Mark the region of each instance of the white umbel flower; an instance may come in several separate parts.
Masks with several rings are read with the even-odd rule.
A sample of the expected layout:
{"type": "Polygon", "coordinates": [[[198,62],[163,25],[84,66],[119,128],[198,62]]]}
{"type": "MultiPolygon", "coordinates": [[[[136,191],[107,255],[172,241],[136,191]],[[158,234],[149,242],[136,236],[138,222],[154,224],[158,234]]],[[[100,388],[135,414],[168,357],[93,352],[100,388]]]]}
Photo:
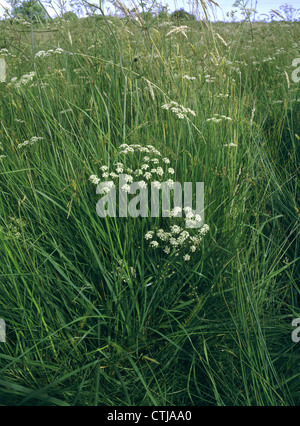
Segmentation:
{"type": "Polygon", "coordinates": [[[93,184],[97,185],[102,181],[95,175],[91,175],[89,179],[93,184]]]}

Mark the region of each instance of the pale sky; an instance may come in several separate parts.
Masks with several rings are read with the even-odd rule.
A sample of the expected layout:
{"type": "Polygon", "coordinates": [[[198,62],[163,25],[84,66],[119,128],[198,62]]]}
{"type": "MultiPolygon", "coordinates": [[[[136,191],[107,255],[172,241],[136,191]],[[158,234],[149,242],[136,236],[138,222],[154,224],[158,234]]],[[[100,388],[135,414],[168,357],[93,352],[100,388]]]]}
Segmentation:
{"type": "MultiPolygon", "coordinates": [[[[300,8],[300,0],[248,0],[247,7],[254,7],[258,12],[258,16],[263,14],[267,14],[271,9],[279,10],[280,5],[286,3],[291,5],[296,9],[300,8]]],[[[226,18],[226,12],[237,8],[232,7],[235,0],[214,0],[219,4],[220,8],[214,8],[215,12],[217,12],[216,17],[217,19],[222,20],[226,18]]],[[[168,4],[170,10],[173,11],[177,9],[183,8],[188,11],[192,11],[191,5],[193,1],[185,0],[161,0],[162,5],[168,4]]],[[[6,0],[0,0],[0,18],[3,13],[3,6],[7,6],[6,0]]],[[[104,6],[108,7],[111,3],[107,1],[104,6]]],[[[92,2],[98,3],[98,1],[94,0],[89,0],[92,2]]],[[[125,4],[129,1],[123,0],[125,4]]]]}

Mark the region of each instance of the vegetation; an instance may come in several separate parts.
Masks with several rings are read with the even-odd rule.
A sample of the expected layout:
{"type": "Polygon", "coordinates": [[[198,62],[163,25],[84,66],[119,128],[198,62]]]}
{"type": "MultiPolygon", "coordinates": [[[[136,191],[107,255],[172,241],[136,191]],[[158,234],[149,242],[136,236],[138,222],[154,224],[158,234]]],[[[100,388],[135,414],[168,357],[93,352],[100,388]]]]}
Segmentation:
{"type": "Polygon", "coordinates": [[[32,16],[33,21],[46,19],[47,15],[47,14],[43,6],[38,2],[33,0],[27,0],[29,1],[24,0],[21,4],[16,3],[18,4],[12,8],[12,16],[15,17],[27,18],[31,19],[32,16]]]}
{"type": "Polygon", "coordinates": [[[300,22],[257,23],[248,21],[227,24],[185,19],[179,22],[161,15],[147,22],[124,13],[124,18],[88,17],[75,21],[60,18],[31,26],[29,19],[0,22],[0,55],[6,62],[7,79],[0,86],[0,317],[6,321],[6,343],[0,343],[0,405],[98,406],[102,405],[227,406],[294,406],[300,403],[299,378],[299,345],[291,340],[292,320],[299,317],[299,207],[297,196],[299,191],[300,85],[292,77],[293,61],[299,54],[300,22]],[[209,225],[209,231],[188,258],[150,246],[146,236],[149,231],[168,227],[171,220],[160,218],[100,218],[96,213],[97,193],[90,176],[104,178],[102,166],[112,168],[118,162],[135,171],[134,157],[120,153],[120,145],[152,146],[171,162],[174,182],[205,182],[205,223],[209,225]]]}
{"type": "Polygon", "coordinates": [[[174,11],[171,15],[171,17],[176,19],[179,20],[194,20],[196,19],[195,15],[192,14],[187,12],[182,8],[181,9],[174,11]]]}

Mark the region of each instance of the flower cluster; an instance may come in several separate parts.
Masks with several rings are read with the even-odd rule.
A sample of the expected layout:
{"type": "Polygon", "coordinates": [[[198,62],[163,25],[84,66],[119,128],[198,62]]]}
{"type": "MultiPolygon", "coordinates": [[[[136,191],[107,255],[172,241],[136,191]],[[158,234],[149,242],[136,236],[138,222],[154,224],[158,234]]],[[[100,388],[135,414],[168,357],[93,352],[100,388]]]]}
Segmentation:
{"type": "Polygon", "coordinates": [[[59,54],[61,55],[62,54],[67,52],[62,49],[63,48],[58,48],[54,50],[52,49],[47,50],[49,51],[39,51],[39,52],[35,54],[35,58],[43,58],[48,57],[52,55],[59,54]]]}
{"type": "Polygon", "coordinates": [[[182,119],[187,118],[187,114],[192,114],[190,115],[196,116],[196,113],[192,110],[181,105],[174,101],[171,101],[170,103],[162,105],[162,109],[170,110],[176,114],[178,118],[182,119]]]}
{"type": "Polygon", "coordinates": [[[11,54],[8,50],[9,49],[3,48],[1,49],[0,50],[0,58],[1,56],[3,57],[10,56],[14,58],[16,58],[16,55],[11,54]]]}
{"type": "Polygon", "coordinates": [[[184,75],[182,78],[187,80],[192,81],[196,80],[196,77],[188,76],[189,75],[184,75]]]}
{"type": "MultiPolygon", "coordinates": [[[[119,156],[123,155],[125,157],[123,162],[118,161],[111,168],[105,165],[100,167],[101,177],[94,174],[90,176],[89,180],[95,185],[103,184],[99,189],[99,193],[105,195],[109,193],[112,189],[117,187],[116,181],[122,174],[123,182],[120,186],[120,191],[130,192],[130,184],[134,181],[138,183],[138,187],[142,189],[147,188],[149,184],[156,189],[160,189],[165,182],[171,189],[175,183],[173,179],[175,172],[174,168],[170,167],[170,159],[163,156],[154,146],[150,145],[143,146],[136,144],[122,144],[119,149],[119,156]],[[130,162],[130,167],[127,166],[128,162],[130,162]],[[138,167],[131,168],[133,165],[138,167]]],[[[146,233],[145,238],[149,243],[149,247],[155,249],[160,249],[163,254],[179,256],[186,262],[190,260],[192,255],[198,251],[203,237],[209,230],[209,226],[204,224],[200,214],[194,214],[192,208],[188,206],[182,208],[177,206],[168,212],[170,226],[168,230],[162,229],[150,230],[146,233]]]]}
{"type": "Polygon", "coordinates": [[[43,139],[42,137],[37,137],[35,136],[33,137],[29,140],[27,140],[20,144],[18,144],[18,148],[20,149],[28,145],[34,145],[35,142],[40,140],[44,140],[43,139]]]}
{"type": "Polygon", "coordinates": [[[121,174],[125,180],[125,184],[122,186],[121,190],[128,193],[130,189],[130,184],[134,181],[138,181],[138,186],[142,189],[147,187],[150,183],[155,188],[160,189],[161,185],[162,179],[166,179],[166,183],[171,187],[174,183],[172,177],[176,171],[173,168],[169,167],[170,161],[168,158],[164,158],[162,155],[154,146],[150,145],[143,146],[138,144],[122,144],[119,151],[119,155],[125,157],[123,162],[117,162],[113,165],[112,170],[106,165],[100,166],[101,174],[101,178],[96,175],[90,176],[90,180],[93,184],[98,185],[102,182],[105,182],[105,186],[101,190],[101,194],[108,194],[114,186],[117,179],[118,179],[121,174]],[[131,166],[135,162],[137,166],[135,169],[125,166],[128,159],[131,166]]]}
{"type": "Polygon", "coordinates": [[[8,85],[12,85],[17,88],[19,88],[29,83],[29,82],[33,80],[36,75],[36,73],[35,72],[31,72],[28,74],[23,75],[18,81],[17,77],[13,77],[8,85]]]}
{"type": "Polygon", "coordinates": [[[219,123],[223,121],[232,121],[232,118],[230,117],[228,117],[224,115],[214,114],[214,117],[208,119],[205,121],[210,122],[219,123]]]}
{"type": "Polygon", "coordinates": [[[237,144],[232,142],[228,143],[230,144],[225,144],[222,146],[229,147],[237,147],[237,144]]]}
{"type": "Polygon", "coordinates": [[[203,77],[205,77],[205,82],[208,83],[213,83],[217,80],[216,79],[215,77],[211,77],[211,75],[209,74],[207,74],[203,77]]]}
{"type": "Polygon", "coordinates": [[[227,98],[229,97],[229,93],[224,93],[226,94],[221,93],[215,96],[218,98],[224,98],[222,99],[227,98]]]}
{"type": "MultiPolygon", "coordinates": [[[[180,220],[185,223],[190,229],[185,229],[183,226],[173,223],[167,231],[163,229],[159,229],[155,231],[148,231],[145,236],[145,240],[149,241],[149,246],[154,249],[160,249],[167,255],[173,254],[177,256],[181,255],[184,261],[189,261],[192,255],[198,251],[199,251],[199,247],[203,237],[209,231],[209,227],[207,224],[203,224],[201,228],[198,227],[201,222],[201,217],[198,215],[193,213],[191,207],[186,207],[183,209],[186,216],[180,220]],[[196,227],[198,231],[194,231],[196,227]]],[[[178,217],[178,214],[182,214],[182,207],[175,207],[171,213],[171,217],[178,217]]]]}

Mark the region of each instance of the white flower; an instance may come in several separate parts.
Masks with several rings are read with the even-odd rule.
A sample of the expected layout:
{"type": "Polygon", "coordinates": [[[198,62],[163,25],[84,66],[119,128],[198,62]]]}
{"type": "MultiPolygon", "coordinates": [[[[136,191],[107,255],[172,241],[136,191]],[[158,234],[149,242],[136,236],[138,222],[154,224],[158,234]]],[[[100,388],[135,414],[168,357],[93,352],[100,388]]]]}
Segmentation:
{"type": "Polygon", "coordinates": [[[144,152],[149,153],[149,149],[145,147],[143,147],[139,148],[140,153],[141,152],[144,152]]]}
{"type": "Polygon", "coordinates": [[[98,192],[102,195],[103,194],[108,194],[111,190],[111,188],[107,187],[105,187],[103,188],[98,192]]]}
{"type": "Polygon", "coordinates": [[[149,150],[150,151],[154,154],[161,156],[161,154],[155,147],[151,145],[147,145],[147,146],[149,150]]]}
{"type": "Polygon", "coordinates": [[[178,118],[182,119],[187,117],[187,115],[185,114],[189,113],[193,115],[194,116],[196,116],[196,113],[192,110],[181,105],[174,101],[172,101],[168,104],[162,105],[161,108],[163,109],[170,110],[176,114],[178,118]]]}
{"type": "Polygon", "coordinates": [[[193,245],[190,247],[191,252],[195,252],[197,248],[195,247],[197,246],[193,245]]]}
{"type": "MultiPolygon", "coordinates": [[[[198,228],[200,223],[202,220],[201,216],[198,214],[196,214],[195,217],[188,217],[186,220],[186,226],[189,228],[198,228]]],[[[187,217],[188,216],[192,215],[192,213],[188,213],[187,217]]]]}
{"type": "Polygon", "coordinates": [[[37,141],[42,140],[44,139],[42,137],[38,137],[34,136],[35,137],[32,137],[30,141],[31,143],[32,144],[37,141]]]}
{"type": "Polygon", "coordinates": [[[106,172],[102,174],[103,179],[104,178],[108,178],[109,177],[109,173],[106,173],[106,172]]]}
{"type": "Polygon", "coordinates": [[[156,241],[151,241],[150,244],[150,246],[154,248],[158,248],[159,247],[159,243],[156,241]]]}
{"type": "Polygon", "coordinates": [[[174,217],[176,217],[181,216],[182,212],[182,208],[178,206],[177,206],[171,211],[170,215],[174,217]]]}
{"type": "Polygon", "coordinates": [[[95,175],[91,175],[89,179],[93,184],[97,185],[99,184],[101,180],[95,175]]]}
{"type": "Polygon", "coordinates": [[[189,232],[185,230],[180,234],[180,236],[181,238],[186,239],[189,237],[189,232]]]}
{"type": "Polygon", "coordinates": [[[158,238],[159,238],[163,241],[167,241],[170,237],[171,234],[167,232],[166,233],[163,229],[159,229],[157,232],[157,234],[158,238]]]}
{"type": "Polygon", "coordinates": [[[196,214],[195,217],[195,221],[200,222],[201,222],[202,219],[200,215],[198,214],[196,214]]]}
{"type": "Polygon", "coordinates": [[[166,182],[169,187],[173,187],[174,185],[174,181],[171,179],[167,180],[166,182]]]}
{"type": "Polygon", "coordinates": [[[108,167],[104,165],[105,166],[101,166],[100,169],[100,170],[104,172],[108,170],[108,167]]]}
{"type": "Polygon", "coordinates": [[[159,176],[163,176],[164,172],[162,168],[161,167],[157,167],[156,172],[159,176]]]}
{"type": "Polygon", "coordinates": [[[181,245],[182,244],[189,238],[189,233],[188,231],[184,231],[179,235],[178,240],[178,241],[181,245]]]}
{"type": "Polygon", "coordinates": [[[133,181],[133,177],[127,174],[124,176],[124,180],[127,182],[132,183],[133,181]]]}
{"type": "Polygon", "coordinates": [[[168,168],[168,173],[170,174],[174,174],[175,172],[173,168],[168,168]]]}
{"type": "Polygon", "coordinates": [[[191,255],[185,254],[187,255],[183,256],[183,258],[185,261],[189,261],[191,257],[189,256],[191,255]]]}
{"type": "Polygon", "coordinates": [[[141,166],[141,170],[147,170],[149,167],[149,165],[147,164],[142,164],[141,166]]]}
{"type": "Polygon", "coordinates": [[[170,164],[170,160],[167,158],[163,158],[162,161],[166,164],[170,164]]]}
{"type": "Polygon", "coordinates": [[[187,214],[186,212],[186,217],[187,219],[191,219],[194,218],[194,214],[190,211],[189,210],[187,214]]]}
{"type": "Polygon", "coordinates": [[[147,234],[145,235],[145,239],[148,240],[153,238],[153,236],[154,232],[152,231],[151,231],[147,232],[147,234]]]}
{"type": "Polygon", "coordinates": [[[43,140],[43,137],[41,137],[33,136],[29,141],[27,140],[20,144],[18,146],[19,149],[25,146],[31,144],[29,145],[34,145],[35,142],[41,140],[43,140]]]}
{"type": "Polygon", "coordinates": [[[165,253],[168,254],[172,251],[171,250],[170,247],[165,247],[164,250],[165,253]]]}
{"type": "Polygon", "coordinates": [[[171,231],[173,234],[177,234],[181,232],[182,231],[181,227],[177,225],[173,225],[172,227],[171,225],[171,231]]]}
{"type": "Polygon", "coordinates": [[[130,190],[130,185],[126,184],[124,184],[121,188],[121,190],[125,192],[129,192],[130,190]]]}
{"type": "Polygon", "coordinates": [[[237,144],[230,142],[232,143],[226,144],[224,144],[224,146],[229,147],[237,147],[237,144]]]}
{"type": "Polygon", "coordinates": [[[157,181],[155,181],[150,184],[154,187],[153,188],[157,189],[161,189],[161,183],[157,181]]]}
{"type": "Polygon", "coordinates": [[[146,172],[144,175],[145,179],[149,180],[152,176],[153,175],[149,172],[146,172]]]}
{"type": "Polygon", "coordinates": [[[139,187],[143,189],[148,187],[147,186],[147,185],[145,181],[139,181],[138,184],[139,187]]]}
{"type": "Polygon", "coordinates": [[[198,231],[200,235],[204,235],[208,232],[210,228],[209,229],[209,225],[205,224],[204,224],[199,231],[198,231]]]}
{"type": "Polygon", "coordinates": [[[179,245],[179,242],[176,238],[172,237],[171,237],[169,241],[172,246],[176,246],[175,247],[179,245]]]}
{"type": "Polygon", "coordinates": [[[29,144],[31,142],[27,141],[24,141],[24,142],[18,145],[19,150],[20,149],[25,146],[29,144]]]}
{"type": "Polygon", "coordinates": [[[190,77],[186,75],[185,74],[182,78],[184,79],[191,80],[191,81],[196,80],[196,77],[190,77]]]}

